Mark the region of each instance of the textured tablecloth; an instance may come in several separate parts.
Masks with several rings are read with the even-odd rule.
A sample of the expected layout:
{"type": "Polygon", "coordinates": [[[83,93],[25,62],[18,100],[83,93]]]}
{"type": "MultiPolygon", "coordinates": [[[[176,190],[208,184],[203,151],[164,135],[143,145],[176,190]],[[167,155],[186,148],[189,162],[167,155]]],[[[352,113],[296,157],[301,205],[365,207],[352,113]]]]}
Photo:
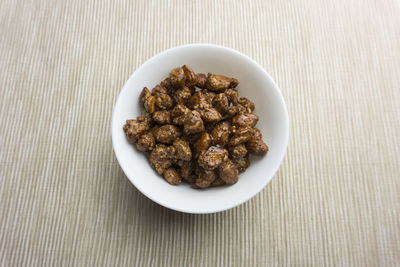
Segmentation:
{"type": "Polygon", "coordinates": [[[231,266],[400,266],[400,2],[395,0],[277,1],[79,1],[1,0],[0,8],[0,265],[9,266],[231,266]],[[289,111],[291,136],[286,157],[277,175],[263,191],[246,203],[229,211],[207,215],[192,215],[171,211],[152,202],[131,185],[119,166],[112,150],[110,129],[113,106],[124,83],[137,67],[156,53],[177,45],[199,42],[224,45],[238,50],[255,59],[270,73],[282,90],[289,111]]]}

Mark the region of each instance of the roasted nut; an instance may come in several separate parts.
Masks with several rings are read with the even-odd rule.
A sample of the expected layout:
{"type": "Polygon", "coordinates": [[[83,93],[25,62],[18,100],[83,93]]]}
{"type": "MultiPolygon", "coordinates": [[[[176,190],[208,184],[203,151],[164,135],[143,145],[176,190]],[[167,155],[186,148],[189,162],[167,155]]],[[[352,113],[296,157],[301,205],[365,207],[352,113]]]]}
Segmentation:
{"type": "Polygon", "coordinates": [[[244,143],[248,141],[252,138],[253,134],[253,130],[252,128],[247,126],[248,127],[242,127],[236,130],[235,134],[234,134],[229,143],[230,146],[236,146],[240,144],[244,143]]]}
{"type": "Polygon", "coordinates": [[[226,149],[214,146],[210,146],[207,151],[202,151],[198,159],[198,164],[206,170],[212,170],[216,168],[228,159],[228,152],[226,149]]]}
{"type": "Polygon", "coordinates": [[[191,161],[187,161],[179,160],[178,159],[177,164],[180,168],[180,174],[183,179],[187,180],[191,179],[191,178],[193,171],[193,162],[191,161]]]}
{"type": "Polygon", "coordinates": [[[222,114],[225,114],[229,109],[229,101],[227,96],[223,93],[222,93],[214,96],[212,103],[215,108],[222,114]]]}
{"type": "Polygon", "coordinates": [[[157,94],[155,97],[155,104],[158,108],[163,109],[168,109],[172,108],[173,104],[173,101],[171,97],[167,94],[157,94]]]}
{"type": "Polygon", "coordinates": [[[139,138],[136,144],[136,146],[138,150],[143,152],[152,150],[155,144],[155,140],[152,134],[150,132],[148,133],[142,134],[139,138]]]}
{"type": "Polygon", "coordinates": [[[211,107],[211,106],[207,100],[206,97],[203,92],[199,91],[192,95],[188,101],[188,107],[190,107],[192,109],[202,109],[206,108],[211,107]]]}
{"type": "Polygon", "coordinates": [[[261,139],[262,138],[262,134],[260,130],[257,128],[253,128],[253,134],[252,138],[257,138],[261,139]]]}
{"type": "Polygon", "coordinates": [[[140,100],[143,104],[147,98],[148,99],[151,95],[151,94],[148,88],[146,87],[145,86],[142,90],[142,91],[140,95],[140,100]]]}
{"type": "Polygon", "coordinates": [[[190,161],[192,154],[189,144],[185,141],[181,139],[177,138],[173,143],[173,145],[176,151],[175,156],[176,159],[186,161],[190,161]]]}
{"type": "Polygon", "coordinates": [[[151,95],[147,87],[144,87],[141,94],[141,98],[140,99],[143,104],[143,105],[148,113],[152,114],[155,110],[155,104],[156,100],[154,96],[151,95]]]}
{"type": "Polygon", "coordinates": [[[248,126],[250,127],[254,127],[258,121],[258,116],[252,113],[242,113],[244,114],[239,114],[237,115],[232,119],[233,125],[240,127],[248,126]]]}
{"type": "Polygon", "coordinates": [[[155,134],[155,140],[160,143],[168,144],[172,144],[175,139],[181,136],[181,132],[179,128],[174,125],[171,125],[167,124],[169,125],[164,125],[155,130],[154,136],[155,134]]]}
{"type": "Polygon", "coordinates": [[[205,98],[205,99],[209,105],[211,108],[212,106],[213,100],[214,98],[217,94],[213,92],[207,90],[203,90],[202,92],[205,98]]]}
{"type": "Polygon", "coordinates": [[[220,121],[222,118],[221,114],[215,109],[213,108],[206,108],[200,111],[201,117],[204,121],[210,123],[214,123],[220,121]]]}
{"type": "Polygon", "coordinates": [[[230,150],[230,156],[233,158],[241,158],[246,156],[248,151],[247,150],[245,145],[243,144],[239,144],[239,145],[231,147],[230,146],[229,152],[230,150]]]}
{"type": "Polygon", "coordinates": [[[185,118],[184,125],[184,131],[185,135],[193,134],[194,133],[198,133],[204,131],[204,125],[199,112],[195,111],[190,111],[185,118]]]}
{"type": "Polygon", "coordinates": [[[221,93],[216,95],[213,99],[212,103],[215,108],[223,115],[226,115],[227,117],[231,117],[235,115],[237,113],[238,109],[237,98],[235,98],[231,95],[227,95],[226,93],[221,93]]]}
{"type": "Polygon", "coordinates": [[[263,142],[261,138],[252,138],[247,142],[246,146],[249,152],[258,155],[265,155],[268,151],[269,149],[267,145],[263,142]]]}
{"type": "Polygon", "coordinates": [[[191,87],[195,86],[197,82],[197,77],[193,70],[189,67],[187,65],[183,65],[182,68],[184,70],[186,86],[191,87]]]}
{"type": "Polygon", "coordinates": [[[175,103],[180,104],[186,104],[187,102],[191,97],[191,90],[187,87],[185,86],[175,91],[174,96],[175,103]]]}
{"type": "Polygon", "coordinates": [[[170,78],[171,82],[174,87],[180,87],[185,85],[185,82],[186,78],[185,73],[183,68],[176,68],[172,70],[170,74],[170,78]]]}
{"type": "Polygon", "coordinates": [[[199,73],[196,75],[197,79],[196,86],[200,88],[205,89],[206,87],[207,80],[207,76],[205,74],[199,73]]]}
{"type": "Polygon", "coordinates": [[[180,184],[181,182],[181,178],[178,172],[173,168],[167,168],[169,169],[165,170],[163,174],[166,181],[171,184],[174,185],[180,184]]]}
{"type": "Polygon", "coordinates": [[[225,94],[228,98],[231,104],[232,103],[236,105],[238,102],[238,92],[236,90],[232,89],[227,89],[225,92],[225,94]]]}
{"type": "Polygon", "coordinates": [[[232,161],[237,167],[239,172],[244,172],[250,165],[250,161],[248,155],[247,156],[239,158],[233,158],[232,161]]]}
{"type": "Polygon", "coordinates": [[[227,160],[221,164],[222,165],[218,168],[219,176],[226,184],[235,184],[238,180],[238,172],[239,174],[237,167],[230,159],[227,160]]]}
{"type": "Polygon", "coordinates": [[[250,113],[254,111],[255,107],[254,103],[252,101],[245,97],[241,97],[240,99],[239,97],[238,103],[244,107],[248,114],[249,113],[250,113]]]}
{"type": "Polygon", "coordinates": [[[164,87],[160,85],[156,85],[152,90],[151,93],[154,97],[155,96],[162,94],[168,94],[168,90],[164,87]]]}
{"type": "Polygon", "coordinates": [[[172,157],[171,152],[168,148],[168,147],[162,144],[157,144],[150,154],[149,160],[151,165],[159,174],[163,174],[164,171],[171,166],[172,166],[172,157]]]}
{"type": "Polygon", "coordinates": [[[224,94],[227,96],[229,105],[227,110],[226,113],[227,116],[230,117],[234,116],[238,111],[238,99],[237,95],[238,95],[237,91],[233,89],[227,89],[224,94]]]}
{"type": "Polygon", "coordinates": [[[195,187],[198,188],[206,188],[210,186],[212,182],[216,180],[217,176],[213,170],[205,170],[201,168],[198,168],[198,177],[195,182],[195,187]]]}
{"type": "Polygon", "coordinates": [[[227,145],[228,143],[231,130],[231,127],[230,122],[226,121],[225,121],[218,123],[211,132],[211,134],[213,142],[214,145],[218,145],[223,147],[227,145]]]}
{"type": "Polygon", "coordinates": [[[168,124],[172,121],[171,120],[170,112],[165,110],[160,110],[162,111],[157,111],[153,113],[153,119],[156,123],[163,124],[168,124]]]}
{"type": "Polygon", "coordinates": [[[209,133],[205,132],[205,134],[204,132],[194,146],[195,150],[197,156],[201,151],[206,150],[210,147],[211,143],[212,142],[211,137],[209,133]]]}
{"type": "Polygon", "coordinates": [[[154,138],[156,130],[160,127],[158,125],[154,125],[149,131],[149,134],[150,132],[153,136],[154,138]]]}
{"type": "Polygon", "coordinates": [[[131,120],[127,120],[125,125],[124,125],[123,129],[130,143],[135,143],[139,137],[139,136],[145,132],[150,129],[151,123],[149,118],[144,116],[138,116],[136,120],[135,119],[131,120]]]}
{"type": "Polygon", "coordinates": [[[173,123],[177,125],[183,125],[187,115],[190,113],[190,109],[185,106],[181,104],[178,104],[172,109],[171,114],[173,118],[173,123]]]}
{"type": "Polygon", "coordinates": [[[199,139],[203,133],[204,132],[198,132],[200,133],[196,133],[182,136],[182,140],[183,139],[189,143],[190,144],[196,144],[199,139]]]}
{"type": "Polygon", "coordinates": [[[168,93],[172,92],[174,88],[173,89],[173,85],[171,80],[169,77],[165,79],[159,84],[163,87],[167,89],[168,93]]]}
{"type": "Polygon", "coordinates": [[[234,88],[238,85],[238,81],[236,79],[227,77],[222,75],[219,75],[208,73],[207,80],[207,88],[212,91],[217,92],[221,92],[226,89],[230,88],[234,88]]]}
{"type": "Polygon", "coordinates": [[[212,187],[216,187],[221,186],[226,184],[224,180],[223,180],[219,177],[213,181],[210,186],[212,187]]]}

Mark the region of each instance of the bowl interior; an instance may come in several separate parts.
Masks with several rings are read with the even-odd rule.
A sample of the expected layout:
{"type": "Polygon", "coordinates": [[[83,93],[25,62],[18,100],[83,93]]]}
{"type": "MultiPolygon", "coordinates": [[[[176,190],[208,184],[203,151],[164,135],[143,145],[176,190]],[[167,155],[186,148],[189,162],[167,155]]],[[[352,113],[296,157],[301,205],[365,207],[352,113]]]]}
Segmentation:
{"type": "Polygon", "coordinates": [[[129,79],[123,88],[119,96],[114,109],[112,125],[112,135],[114,150],[121,167],[129,179],[141,192],[154,201],[166,207],[183,212],[198,213],[208,213],[226,210],[242,203],[254,196],[269,182],[279,167],[285,153],[288,140],[288,114],[280,91],[269,76],[257,63],[246,56],[232,49],[211,45],[187,45],[167,50],[155,56],[143,64],[129,79]],[[151,168],[149,163],[144,154],[140,152],[126,140],[122,128],[126,120],[140,115],[141,109],[138,99],[143,87],[146,86],[150,89],[168,76],[171,69],[184,64],[189,66],[196,72],[221,74],[237,78],[239,82],[238,91],[240,96],[244,96],[252,100],[255,104],[255,113],[260,117],[257,127],[262,131],[264,140],[270,149],[266,157],[252,157],[250,167],[243,173],[239,175],[239,181],[235,185],[210,188],[203,190],[195,190],[185,183],[175,186],[169,184],[151,168]]]}

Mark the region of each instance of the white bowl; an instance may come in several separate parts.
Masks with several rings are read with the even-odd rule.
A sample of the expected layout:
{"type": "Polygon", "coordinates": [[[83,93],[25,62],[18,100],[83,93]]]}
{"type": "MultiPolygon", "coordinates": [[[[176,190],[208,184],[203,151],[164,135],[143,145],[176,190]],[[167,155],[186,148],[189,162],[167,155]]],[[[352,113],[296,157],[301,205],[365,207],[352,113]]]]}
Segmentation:
{"type": "Polygon", "coordinates": [[[285,155],[289,134],[289,123],[287,110],[280,90],[266,71],[256,62],[242,53],[226,47],[206,44],[190,44],[169,49],[154,56],[137,69],[125,84],[115,104],[112,121],[112,135],[113,147],[118,161],[125,174],[135,187],[154,202],[174,210],[190,213],[211,213],[230,209],[250,199],[263,189],[272,178],[278,169],[285,155]],[[250,167],[243,173],[239,174],[239,180],[235,185],[210,188],[202,190],[194,189],[185,183],[175,186],[169,184],[153,170],[144,154],[136,150],[135,146],[129,143],[126,139],[122,128],[126,120],[140,115],[141,109],[138,98],[144,85],[151,89],[166,77],[172,69],[187,64],[197,73],[215,73],[237,78],[239,82],[238,91],[240,96],[244,96],[252,100],[255,104],[255,113],[260,117],[257,126],[263,133],[263,139],[269,147],[269,151],[265,157],[252,157],[250,167]]]}

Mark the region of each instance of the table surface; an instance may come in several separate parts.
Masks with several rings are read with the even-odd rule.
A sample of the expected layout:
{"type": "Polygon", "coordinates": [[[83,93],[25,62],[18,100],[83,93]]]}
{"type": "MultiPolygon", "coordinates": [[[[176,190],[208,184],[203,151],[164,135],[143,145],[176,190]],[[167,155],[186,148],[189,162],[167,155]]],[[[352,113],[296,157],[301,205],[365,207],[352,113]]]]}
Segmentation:
{"type": "Polygon", "coordinates": [[[123,1],[78,1],[2,0],[0,7],[0,265],[7,266],[113,266],[291,266],[393,266],[400,263],[400,1],[347,0],[325,1],[123,1]],[[142,63],[153,55],[170,47],[189,43],[210,43],[229,46],[254,58],[270,73],[282,90],[289,111],[291,136],[286,157],[277,175],[263,191],[246,203],[229,211],[206,215],[182,214],[159,206],[142,195],[128,180],[118,165],[112,149],[110,128],[113,106],[125,81],[142,63]]]}

